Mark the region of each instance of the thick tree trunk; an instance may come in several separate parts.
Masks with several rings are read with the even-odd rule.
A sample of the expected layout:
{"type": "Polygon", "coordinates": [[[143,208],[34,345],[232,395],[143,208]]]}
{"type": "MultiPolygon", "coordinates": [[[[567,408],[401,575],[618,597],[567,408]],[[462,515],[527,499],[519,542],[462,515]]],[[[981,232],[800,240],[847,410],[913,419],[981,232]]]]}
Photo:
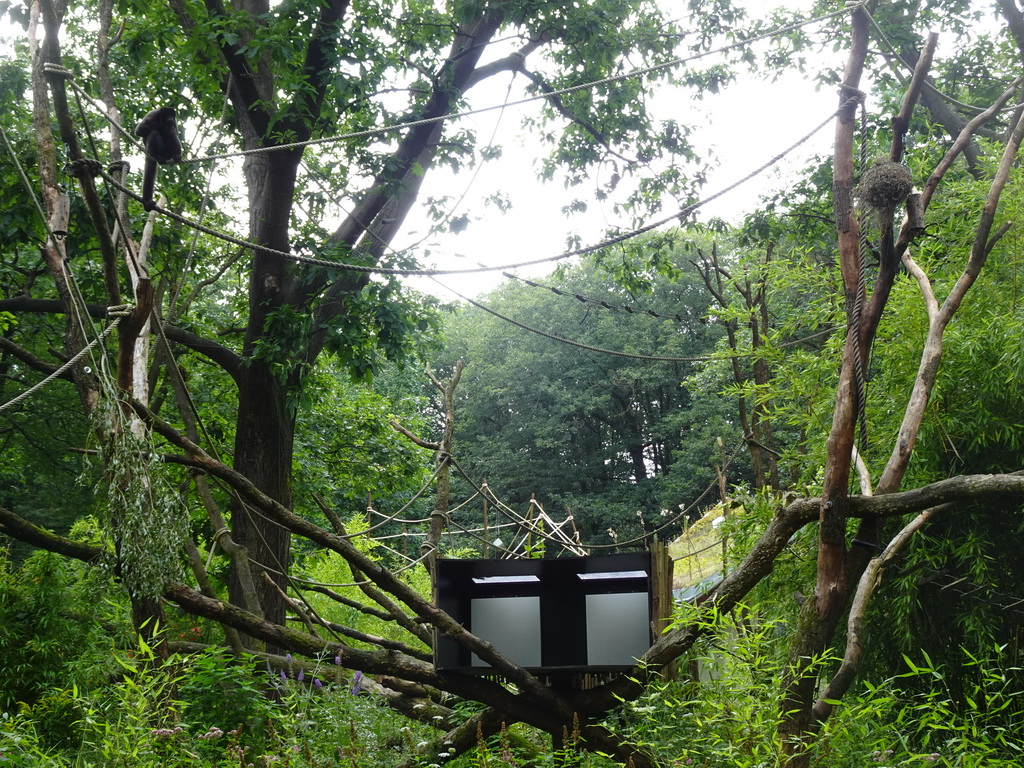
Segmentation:
{"type": "MultiPolygon", "coordinates": [[[[238,406],[233,465],[259,489],[288,509],[292,506],[291,480],[294,440],[294,415],[288,400],[298,392],[298,372],[301,362],[295,350],[274,346],[275,337],[281,336],[283,319],[274,315],[283,307],[295,273],[294,266],[282,257],[266,251],[255,251],[252,258],[249,287],[249,315],[243,350],[245,361],[238,384],[238,406]]],[[[289,221],[301,151],[290,150],[247,156],[244,167],[249,194],[251,239],[275,251],[290,252],[289,221]]],[[[265,619],[275,624],[285,624],[286,606],[282,596],[290,561],[290,533],[264,519],[237,497],[232,502],[231,530],[237,543],[248,550],[257,596],[265,619]],[[270,582],[261,577],[261,572],[269,576],[270,582]]],[[[230,598],[236,605],[245,605],[245,594],[238,574],[233,566],[229,584],[230,598]]],[[[250,125],[242,124],[246,147],[258,146],[262,141],[250,125]]]]}
{"type": "Polygon", "coordinates": [[[644,448],[643,444],[638,443],[629,445],[627,449],[632,464],[634,479],[637,483],[644,481],[648,478],[647,469],[645,461],[644,448]]]}
{"type": "MultiPolygon", "coordinates": [[[[263,492],[288,508],[292,506],[291,473],[293,453],[294,421],[287,409],[285,388],[262,361],[255,361],[247,368],[239,394],[239,403],[234,460],[234,468],[247,477],[263,492]]],[[[285,577],[290,561],[290,534],[282,527],[269,523],[251,507],[236,496],[232,503],[232,534],[236,542],[247,549],[256,575],[255,588],[265,619],[275,624],[283,625],[285,621],[285,605],[277,589],[257,575],[263,569],[278,587],[285,589],[287,582],[285,577]]],[[[232,602],[238,605],[246,605],[245,595],[237,572],[233,568],[230,579],[230,594],[232,602]]]]}
{"type": "Polygon", "coordinates": [[[810,763],[805,744],[812,730],[812,719],[819,668],[816,661],[831,641],[849,596],[847,567],[846,524],[849,498],[848,490],[857,413],[858,394],[854,379],[855,362],[859,353],[862,359],[867,352],[861,345],[859,309],[864,288],[860,279],[859,229],[853,206],[854,156],[853,149],[858,89],[867,51],[868,21],[865,10],[857,9],[852,12],[852,41],[841,90],[842,108],[837,118],[834,158],[834,192],[839,258],[843,279],[848,325],[831,428],[827,443],[827,457],[819,509],[819,528],[816,584],[813,596],[805,602],[789,654],[789,667],[783,684],[782,719],[779,730],[791,768],[802,768],[810,763]]]}

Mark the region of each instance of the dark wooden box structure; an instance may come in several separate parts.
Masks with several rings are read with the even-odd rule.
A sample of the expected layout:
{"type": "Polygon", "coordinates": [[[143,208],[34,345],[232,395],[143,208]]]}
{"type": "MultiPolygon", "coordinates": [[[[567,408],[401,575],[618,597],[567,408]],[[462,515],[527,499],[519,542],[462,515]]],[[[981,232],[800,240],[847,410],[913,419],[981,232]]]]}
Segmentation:
{"type": "MultiPolygon", "coordinates": [[[[438,560],[436,584],[438,606],[511,659],[534,672],[557,673],[617,672],[631,668],[652,644],[652,624],[655,569],[650,552],[549,559],[499,560],[438,560]]],[[[437,669],[486,674],[491,668],[462,646],[442,636],[434,646],[437,669]]]]}

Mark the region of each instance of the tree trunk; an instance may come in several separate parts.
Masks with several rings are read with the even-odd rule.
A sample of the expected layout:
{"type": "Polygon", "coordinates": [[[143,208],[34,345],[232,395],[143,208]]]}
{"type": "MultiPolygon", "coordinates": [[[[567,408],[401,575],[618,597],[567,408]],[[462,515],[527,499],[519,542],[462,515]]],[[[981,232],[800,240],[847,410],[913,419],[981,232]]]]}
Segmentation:
{"type": "Polygon", "coordinates": [[[854,365],[861,343],[858,314],[861,303],[858,299],[861,292],[859,230],[853,204],[854,157],[853,142],[858,103],[856,99],[867,50],[868,20],[865,10],[855,9],[851,15],[852,39],[841,91],[842,108],[837,118],[834,157],[834,194],[839,257],[843,278],[848,324],[830,434],[827,443],[827,454],[819,512],[817,578],[813,596],[805,602],[789,653],[789,666],[783,683],[782,718],[779,730],[790,768],[803,768],[808,765],[807,740],[812,730],[812,718],[819,667],[816,661],[831,641],[848,599],[846,528],[849,480],[857,412],[857,388],[854,382],[854,365]]]}
{"type": "MultiPolygon", "coordinates": [[[[287,410],[286,390],[263,361],[255,361],[247,368],[239,394],[239,406],[234,459],[234,468],[247,477],[262,491],[289,509],[292,505],[291,472],[293,454],[294,420],[287,410]]],[[[286,575],[290,558],[290,535],[284,528],[269,523],[253,509],[236,496],[232,502],[232,534],[237,543],[246,548],[256,572],[254,581],[258,599],[267,620],[278,625],[285,624],[285,605],[278,590],[259,576],[259,571],[264,570],[278,587],[285,590],[287,583],[286,575]]],[[[237,572],[233,567],[230,579],[230,595],[232,602],[238,605],[246,605],[244,592],[237,572]]]]}
{"type": "MultiPolygon", "coordinates": [[[[234,467],[253,482],[255,486],[288,509],[292,506],[291,477],[294,443],[294,412],[288,400],[298,392],[301,360],[295,350],[273,345],[274,338],[283,330],[275,313],[284,306],[294,275],[293,265],[284,258],[266,251],[253,252],[249,289],[249,316],[242,354],[246,360],[239,383],[237,423],[235,432],[234,467]]],[[[281,252],[290,252],[289,223],[301,150],[247,155],[244,167],[249,193],[251,240],[281,252]]],[[[238,498],[232,500],[232,532],[236,542],[248,550],[257,596],[266,620],[279,625],[285,624],[286,606],[282,596],[290,563],[290,534],[280,526],[269,524],[238,498]],[[272,584],[260,575],[265,572],[272,584]]],[[[237,605],[246,605],[240,577],[233,566],[229,584],[230,599],[237,605]]],[[[245,146],[254,146],[262,142],[244,122],[245,146]]]]}

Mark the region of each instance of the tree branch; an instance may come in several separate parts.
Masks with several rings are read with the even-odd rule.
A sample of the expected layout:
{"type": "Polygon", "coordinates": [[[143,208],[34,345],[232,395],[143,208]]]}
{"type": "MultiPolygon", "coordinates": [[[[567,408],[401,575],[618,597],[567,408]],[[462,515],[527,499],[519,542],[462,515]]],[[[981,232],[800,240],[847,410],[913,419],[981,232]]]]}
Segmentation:
{"type": "MultiPolygon", "coordinates": [[[[915,381],[891,455],[880,478],[876,492],[882,494],[898,488],[908,466],[937,376],[943,352],[943,337],[945,329],[959,308],[968,290],[972,287],[1000,233],[993,237],[991,233],[999,201],[1024,136],[1024,115],[1018,121],[1004,150],[1000,164],[993,179],[980,216],[971,252],[963,271],[941,306],[937,309],[929,304],[929,328],[915,381]]],[[[920,286],[924,284],[919,270],[917,277],[920,286]]]]}
{"type": "Polygon", "coordinates": [[[437,451],[441,447],[439,443],[428,441],[420,438],[407,429],[397,420],[393,419],[388,422],[395,430],[406,437],[416,445],[430,450],[437,451]]]}
{"type": "Polygon", "coordinates": [[[216,364],[228,374],[234,381],[238,385],[243,374],[242,360],[234,351],[216,342],[178,327],[170,325],[164,325],[163,330],[168,340],[178,343],[202,355],[216,364]]]}
{"type": "Polygon", "coordinates": [[[862,574],[851,607],[847,624],[847,644],[842,663],[813,708],[813,722],[819,727],[834,711],[836,701],[844,696],[855,679],[863,652],[864,618],[872,595],[881,580],[884,569],[918,530],[939,511],[952,509],[954,505],[945,505],[923,511],[895,535],[880,555],[872,559],[862,574]]]}
{"type": "Polygon", "coordinates": [[[53,533],[24,519],[6,508],[0,506],[0,533],[37,547],[88,563],[98,563],[103,556],[104,550],[100,547],[73,540],[53,533]]]}
{"type": "Polygon", "coordinates": [[[465,87],[468,90],[484,80],[502,72],[523,72],[526,58],[531,53],[553,39],[545,34],[536,39],[529,41],[518,50],[507,56],[476,68],[472,75],[468,80],[465,87]]]}
{"type": "MultiPolygon", "coordinates": [[[[158,418],[143,404],[133,400],[131,407],[152,429],[187,453],[202,465],[205,471],[222,479],[267,517],[293,533],[301,535],[341,555],[383,589],[403,602],[420,618],[436,627],[441,633],[469,649],[534,700],[558,712],[561,703],[551,690],[533,675],[507,657],[490,643],[470,633],[459,623],[381,565],[357,549],[346,539],[330,532],[299,516],[257,488],[247,477],[211,457],[200,447],[158,418]]],[[[268,638],[277,641],[282,637],[268,638]]]]}
{"type": "MultiPolygon", "coordinates": [[[[324,244],[325,250],[339,253],[371,263],[377,261],[403,222],[419,191],[423,177],[423,170],[431,166],[443,128],[442,122],[413,126],[401,140],[393,156],[393,170],[383,177],[378,177],[353,211],[324,244]]],[[[466,23],[456,32],[447,60],[437,78],[436,84],[418,117],[428,119],[448,115],[464,92],[482,53],[497,30],[502,18],[501,12],[489,11],[482,16],[466,23]]],[[[324,291],[312,326],[316,329],[310,336],[304,355],[304,360],[313,361],[323,348],[332,319],[345,310],[344,295],[362,289],[368,279],[368,275],[349,275],[337,279],[324,274],[302,286],[297,286],[290,300],[301,305],[324,291]]]]}
{"type": "MultiPolygon", "coordinates": [[[[49,375],[54,373],[60,367],[51,364],[35,356],[6,337],[0,336],[0,349],[21,361],[37,371],[49,375]]],[[[69,370],[57,377],[70,381],[74,381],[73,373],[69,370]]]]}
{"type": "MultiPolygon", "coordinates": [[[[169,340],[179,343],[201,354],[219,366],[237,382],[242,373],[241,358],[227,347],[209,339],[172,325],[164,325],[163,329],[169,340]]],[[[62,301],[55,299],[36,299],[25,297],[17,297],[9,299],[0,299],[0,311],[35,313],[40,314],[64,314],[66,309],[62,301]]],[[[107,307],[94,303],[85,305],[90,316],[95,319],[105,319],[107,315],[107,307]]]]}
{"type": "Polygon", "coordinates": [[[555,94],[555,89],[541,76],[521,66],[520,71],[543,91],[548,97],[548,101],[554,106],[555,110],[570,122],[580,126],[586,132],[611,155],[618,158],[630,166],[638,163],[636,159],[626,157],[612,149],[608,141],[591,123],[574,114],[565,104],[561,97],[555,94]]]}

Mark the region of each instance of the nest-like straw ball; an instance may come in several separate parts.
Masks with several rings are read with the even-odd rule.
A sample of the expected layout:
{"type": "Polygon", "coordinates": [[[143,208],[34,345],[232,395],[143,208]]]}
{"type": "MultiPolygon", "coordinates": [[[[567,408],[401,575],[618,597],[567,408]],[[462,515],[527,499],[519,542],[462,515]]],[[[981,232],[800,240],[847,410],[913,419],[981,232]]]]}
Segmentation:
{"type": "Polygon", "coordinates": [[[913,188],[913,180],[911,172],[906,166],[883,157],[875,159],[871,165],[864,173],[858,188],[858,194],[862,204],[874,210],[891,212],[906,200],[913,188]]]}

